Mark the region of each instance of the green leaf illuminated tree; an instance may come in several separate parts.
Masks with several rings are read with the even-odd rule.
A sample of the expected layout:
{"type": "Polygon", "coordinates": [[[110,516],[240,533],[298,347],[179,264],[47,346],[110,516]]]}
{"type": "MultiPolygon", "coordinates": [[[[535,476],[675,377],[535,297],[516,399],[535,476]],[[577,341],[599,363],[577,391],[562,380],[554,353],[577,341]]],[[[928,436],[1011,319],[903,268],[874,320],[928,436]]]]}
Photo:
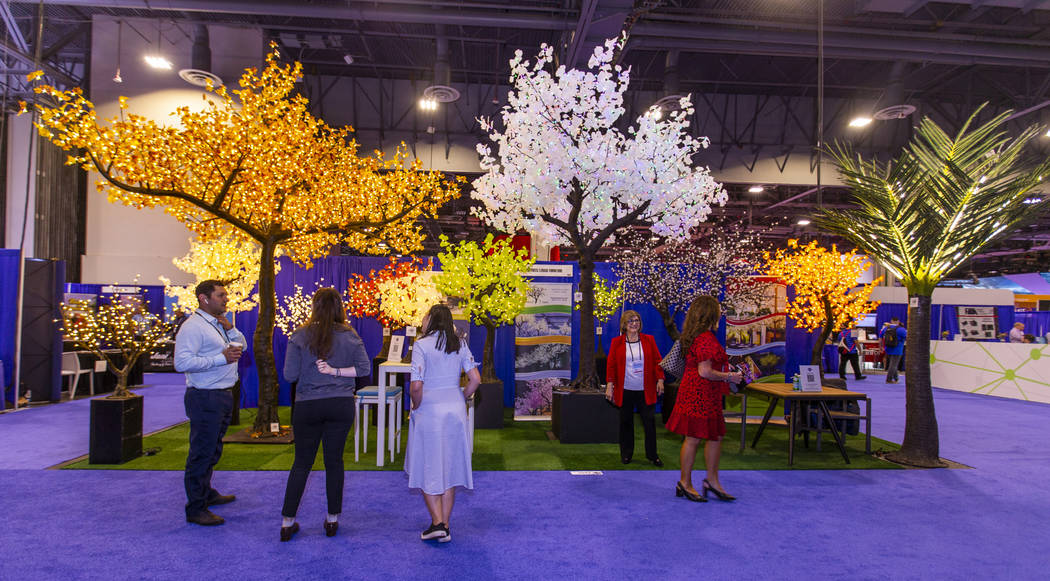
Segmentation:
{"type": "Polygon", "coordinates": [[[904,463],[923,466],[940,466],[938,429],[930,379],[930,306],[934,288],[947,275],[996,238],[1050,208],[1048,199],[1032,205],[1030,195],[1050,171],[1050,161],[1043,155],[1026,155],[1025,148],[1046,129],[1032,126],[1013,137],[1007,132],[1008,111],[983,124],[977,124],[978,109],[953,136],[928,118],[922,119],[910,143],[891,163],[863,159],[845,144],[829,150],[858,207],[845,211],[826,210],[816,217],[816,224],[848,239],[901,280],[909,294],[906,353],[906,427],[901,450],[888,456],[904,463]]]}
{"type": "Polygon", "coordinates": [[[525,306],[529,284],[524,274],[535,262],[535,258],[527,258],[524,250],[514,250],[507,240],[494,241],[490,233],[481,244],[471,241],[452,244],[442,235],[441,242],[444,251],[438,254],[442,270],[433,276],[434,283],[442,293],[461,300],[460,306],[473,323],[484,326],[486,330],[482,361],[482,381],[487,382],[499,382],[495,372],[494,355],[495,332],[499,326],[512,323],[525,306]]]}

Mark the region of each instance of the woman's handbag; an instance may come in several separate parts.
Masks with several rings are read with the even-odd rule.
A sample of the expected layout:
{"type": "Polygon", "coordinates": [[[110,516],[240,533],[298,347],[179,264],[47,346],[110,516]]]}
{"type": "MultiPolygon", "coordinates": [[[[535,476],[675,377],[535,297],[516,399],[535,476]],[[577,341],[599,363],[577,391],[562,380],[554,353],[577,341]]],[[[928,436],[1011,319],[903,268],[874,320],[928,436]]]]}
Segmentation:
{"type": "Polygon", "coordinates": [[[664,371],[676,378],[680,379],[684,376],[685,362],[682,354],[680,341],[676,340],[671,349],[659,364],[664,371]]]}

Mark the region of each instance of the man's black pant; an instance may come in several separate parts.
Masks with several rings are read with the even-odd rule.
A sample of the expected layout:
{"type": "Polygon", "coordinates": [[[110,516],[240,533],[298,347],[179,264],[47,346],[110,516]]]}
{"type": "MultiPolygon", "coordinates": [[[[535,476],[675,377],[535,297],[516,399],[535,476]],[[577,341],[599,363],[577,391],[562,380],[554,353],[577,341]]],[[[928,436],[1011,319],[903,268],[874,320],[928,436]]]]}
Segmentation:
{"type": "Polygon", "coordinates": [[[847,364],[847,361],[852,365],[856,379],[861,379],[862,375],[859,360],[859,353],[855,351],[853,352],[840,353],[839,376],[845,380],[847,364]]]}
{"type": "Polygon", "coordinates": [[[233,404],[232,389],[199,389],[188,386],[184,398],[185,411],[190,421],[189,451],[187,456],[184,480],[187,498],[186,511],[187,517],[198,515],[206,511],[209,500],[221,494],[211,487],[211,479],[214,467],[221,457],[223,445],[222,440],[231,421],[233,404]]]}
{"type": "Polygon", "coordinates": [[[317,453],[318,446],[323,445],[323,458],[325,469],[328,513],[340,515],[343,501],[344,473],[343,454],[348,434],[354,423],[354,398],[350,396],[301,401],[296,404],[292,422],[295,439],[295,457],[288,477],[282,512],[282,516],[291,518],[296,516],[303,492],[317,453]]]}
{"type": "Polygon", "coordinates": [[[637,408],[641,416],[644,433],[646,457],[650,460],[658,459],[655,431],[654,409],[655,405],[646,405],[644,391],[625,390],[623,392],[622,406],[620,408],[620,418],[619,441],[622,458],[632,458],[634,450],[634,434],[633,417],[635,408],[637,408]]]}

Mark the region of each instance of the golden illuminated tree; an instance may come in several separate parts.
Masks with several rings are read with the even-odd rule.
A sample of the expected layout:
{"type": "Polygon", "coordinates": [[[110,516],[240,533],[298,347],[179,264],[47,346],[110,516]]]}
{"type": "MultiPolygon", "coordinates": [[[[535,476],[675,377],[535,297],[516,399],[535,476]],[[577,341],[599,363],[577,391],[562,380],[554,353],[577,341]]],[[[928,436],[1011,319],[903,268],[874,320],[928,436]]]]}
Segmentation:
{"type": "MultiPolygon", "coordinates": [[[[259,260],[260,247],[252,239],[234,234],[229,236],[215,238],[208,241],[192,240],[189,254],[172,260],[173,264],[181,270],[195,276],[195,282],[189,285],[173,285],[168,277],[158,277],[165,286],[165,294],[176,299],[177,308],[190,313],[198,307],[198,299],[194,292],[196,285],[205,280],[218,280],[223,282],[229,298],[227,309],[232,312],[242,312],[254,309],[259,301],[258,293],[254,292],[259,276],[260,267],[259,260]]],[[[275,274],[281,270],[278,262],[274,268],[275,274]]]]}
{"type": "Polygon", "coordinates": [[[130,396],[127,386],[128,375],[140,357],[152,353],[167,339],[172,327],[170,322],[146,311],[139,302],[115,302],[95,308],[85,301],[75,300],[67,304],[62,304],[63,322],[62,330],[67,340],[73,343],[76,349],[90,352],[105,361],[117,377],[117,385],[111,397],[121,398],[130,396]],[[116,352],[123,356],[123,366],[117,366],[116,352]]]}
{"type": "Polygon", "coordinates": [[[434,275],[434,281],[438,289],[445,294],[460,300],[460,306],[473,323],[484,326],[486,330],[482,361],[482,381],[487,382],[498,382],[494,361],[494,344],[497,327],[512,323],[525,306],[529,284],[524,274],[535,262],[535,258],[527,258],[525,249],[515,250],[506,239],[495,241],[490,233],[481,244],[471,241],[464,241],[454,245],[443,235],[441,241],[444,252],[438,254],[442,270],[434,275]]]}
{"type": "Polygon", "coordinates": [[[778,249],[773,253],[765,252],[767,274],[795,287],[795,297],[787,304],[787,314],[795,320],[798,326],[811,332],[817,329],[822,329],[811,355],[811,365],[820,365],[822,348],[833,330],[850,327],[863,315],[874,310],[879,304],[869,300],[872,291],[882,277],[866,285],[858,286],[857,282],[861,274],[870,268],[871,264],[862,256],[857,255],[855,250],[845,254],[839,253],[834,245],[829,251],[814,241],[800,247],[796,240],[788,240],[788,250],[778,249]]]}
{"type": "Polygon", "coordinates": [[[301,75],[301,64],[281,65],[276,49],[267,56],[264,70],[248,69],[239,81],[239,89],[209,88],[204,110],[195,112],[184,106],[176,109],[177,126],[163,125],[130,112],[127,98],[120,97],[120,116],[101,123],[93,104],[77,89],[63,92],[47,85],[34,89],[48,96],[54,106],[38,105],[40,133],[61,148],[74,152],[69,162],[101,174],[98,186],[112,201],[138,208],[161,207],[206,240],[237,230],[260,244],[259,316],[254,339],[254,352],[259,378],[259,409],[253,430],[264,434],[277,419],[277,374],[272,347],[275,318],[274,258],[279,246],[295,261],[308,266],[337,242],[367,253],[408,253],[421,247],[422,235],[415,223],[419,215],[430,214],[458,193],[458,186],[438,172],[421,172],[421,162],[407,163],[403,146],[389,160],[380,153],[361,158],[350,128],[334,129],[309,113],[307,99],[295,93],[295,80],[301,75]]]}

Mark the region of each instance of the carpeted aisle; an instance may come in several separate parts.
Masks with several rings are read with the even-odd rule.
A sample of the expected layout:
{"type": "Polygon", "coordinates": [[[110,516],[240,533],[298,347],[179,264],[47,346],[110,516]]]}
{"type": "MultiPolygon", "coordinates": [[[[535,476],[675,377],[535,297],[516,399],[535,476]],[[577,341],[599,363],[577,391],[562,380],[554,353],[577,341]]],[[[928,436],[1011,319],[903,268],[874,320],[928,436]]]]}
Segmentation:
{"type": "MultiPolygon", "coordinates": [[[[0,415],[0,465],[5,469],[42,469],[88,454],[90,434],[90,398],[85,397],[21,410],[0,415]]],[[[132,387],[131,391],[144,396],[143,411],[143,429],[146,434],[186,421],[183,403],[185,380],[183,374],[165,373],[146,373],[144,386],[132,387]]],[[[85,394],[87,386],[81,386],[85,394]]]]}
{"type": "MultiPolygon", "coordinates": [[[[452,525],[454,541],[444,545],[422,543],[417,537],[427,520],[421,497],[408,491],[404,475],[396,472],[348,472],[342,529],[336,539],[323,537],[323,473],[313,472],[299,517],[303,530],[291,543],[278,543],[279,509],[286,475],[282,472],[217,472],[214,482],[221,491],[238,494],[237,502],[215,508],[229,522],[211,530],[184,523],[182,475],[178,472],[13,469],[10,452],[0,452],[0,511],[6,522],[0,534],[0,579],[315,579],[425,579],[429,577],[467,579],[699,579],[1046,579],[1050,564],[1044,533],[1050,518],[1050,452],[1043,446],[1050,406],[935,389],[943,456],[974,467],[961,470],[792,470],[723,472],[723,481],[739,502],[695,504],[673,497],[675,471],[610,471],[600,476],[574,476],[565,471],[475,472],[476,491],[460,493],[452,525]]],[[[904,426],[904,384],[888,385],[876,376],[849,387],[870,393],[875,401],[875,435],[898,441],[904,426]]],[[[22,430],[43,429],[12,424],[43,409],[0,416],[4,447],[20,440],[22,430]]],[[[50,465],[62,449],[44,447],[47,457],[35,465],[50,465]]],[[[170,415],[182,414],[172,393],[170,415]]]]}

